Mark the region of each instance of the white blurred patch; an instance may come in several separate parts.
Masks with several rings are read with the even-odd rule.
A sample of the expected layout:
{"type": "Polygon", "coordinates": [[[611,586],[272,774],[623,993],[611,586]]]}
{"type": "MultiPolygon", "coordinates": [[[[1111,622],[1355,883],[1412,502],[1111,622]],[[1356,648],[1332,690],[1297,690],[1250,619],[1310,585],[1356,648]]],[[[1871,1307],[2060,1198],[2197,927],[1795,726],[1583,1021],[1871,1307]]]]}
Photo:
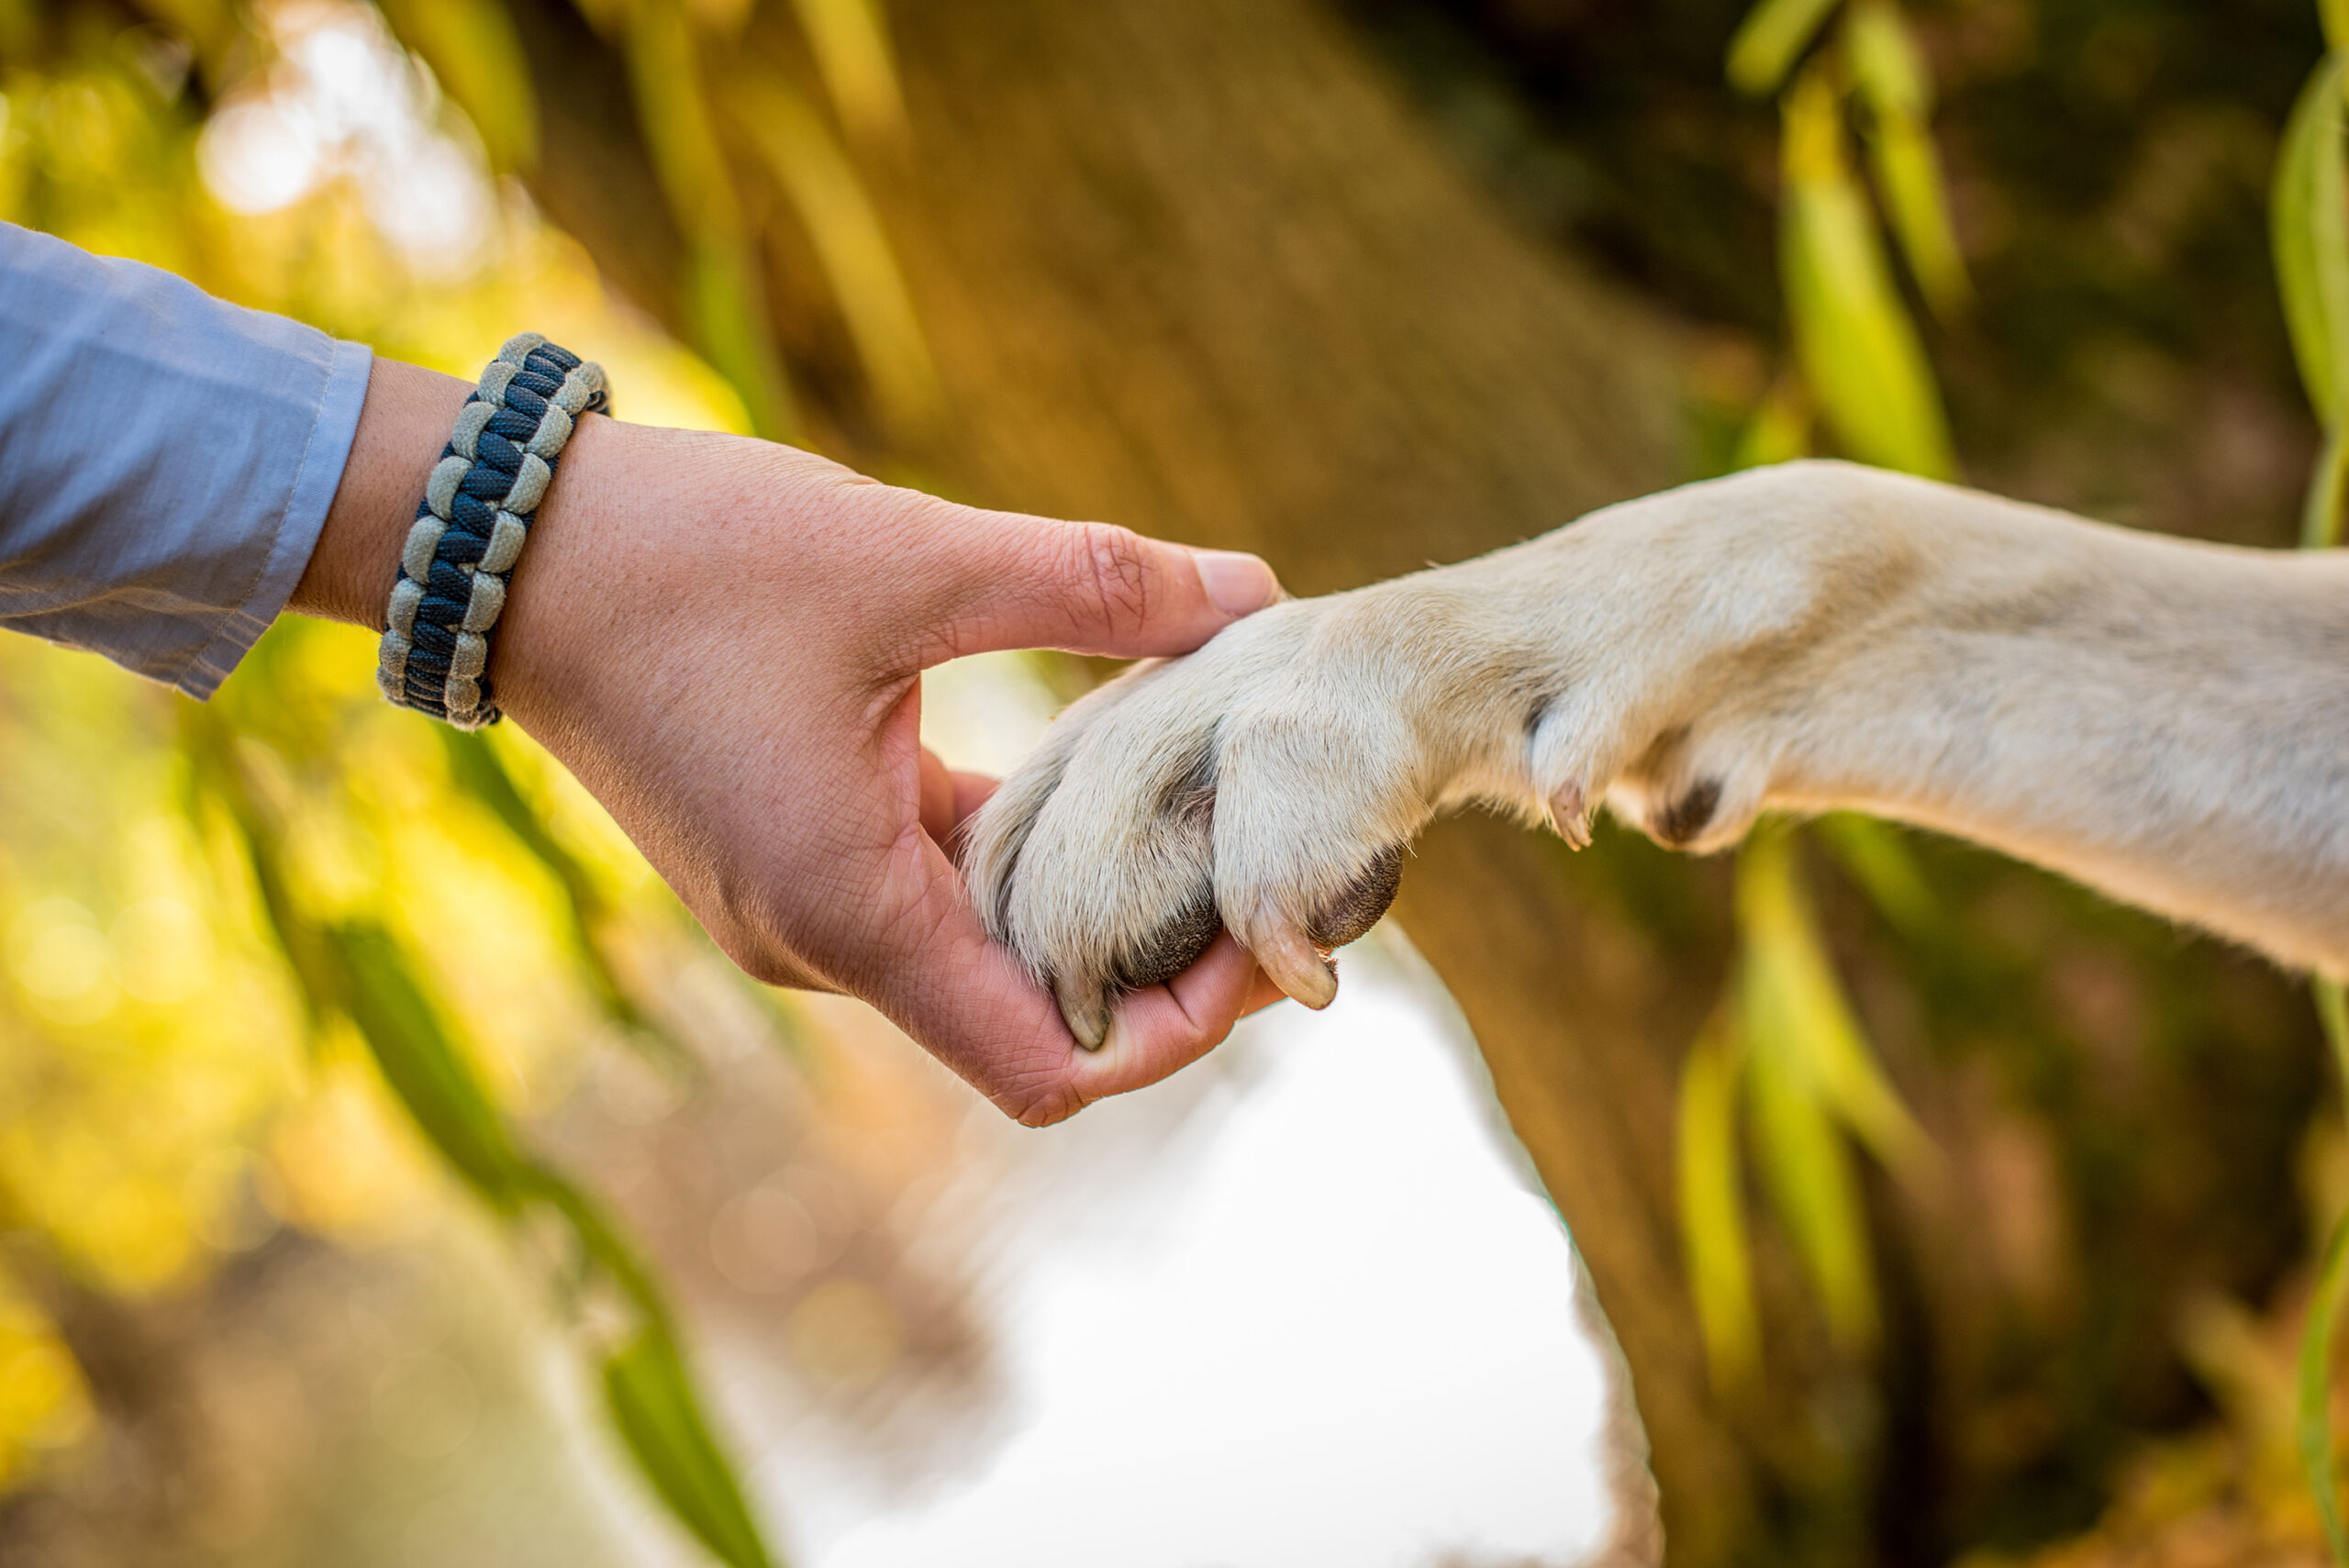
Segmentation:
{"type": "Polygon", "coordinates": [[[1030,1209],[1028,1234],[999,1240],[1009,1257],[991,1315],[1023,1419],[984,1468],[917,1499],[900,1496],[854,1523],[791,1484],[793,1465],[771,1470],[816,1568],[923,1568],[947,1562],[1044,1568],[1293,1568],[1304,1562],[1413,1568],[1440,1562],[1578,1563],[1601,1543],[1609,1520],[1598,1459],[1605,1396],[1601,1364],[1576,1321],[1575,1265],[1564,1227],[1529,1184],[1456,1020],[1408,949],[1375,938],[1352,951],[1340,1000],[1320,1016],[1285,1005],[1244,1028],[1230,1045],[1229,1102],[1200,1107],[1174,1190],[1108,1154],[1130,1104],[1106,1101],[1050,1138],[1071,1144],[1051,1172],[1054,1200],[1030,1209]]]}
{"type": "Polygon", "coordinates": [[[329,150],[318,127],[301,104],[271,96],[234,102],[222,107],[208,122],[198,144],[199,170],[213,196],[233,211],[252,215],[280,209],[309,193],[322,180],[329,150]]]}
{"type": "Polygon", "coordinates": [[[198,142],[198,167],[207,188],[227,208],[250,215],[279,210],[342,178],[353,182],[372,224],[417,272],[438,278],[462,276],[481,264],[494,234],[495,192],[477,146],[440,127],[442,105],[428,70],[396,46],[372,8],[342,4],[296,4],[276,7],[267,17],[278,58],[250,91],[241,91],[213,116],[198,142]]]}
{"type": "Polygon", "coordinates": [[[1000,777],[1013,768],[1040,740],[1057,706],[1034,673],[1031,655],[1008,651],[951,661],[923,673],[922,742],[954,767],[1000,777]]]}
{"type": "MultiPolygon", "coordinates": [[[[1435,1562],[1576,1564],[1602,1545],[1610,1521],[1600,1465],[1606,1390],[1602,1364],[1578,1318],[1571,1242],[1506,1127],[1465,1027],[1432,973],[1390,927],[1346,952],[1340,999],[1319,1016],[1285,1003],[1247,1022],[1216,1055],[1159,1089],[1099,1104],[1041,1134],[974,1110],[926,1225],[969,1227],[961,1243],[984,1262],[973,1296],[996,1359],[1002,1415],[974,1449],[881,1466],[860,1459],[825,1423],[803,1418],[720,1340],[711,1352],[758,1458],[758,1486],[798,1560],[818,1568],[1420,1568],[1435,1562]]],[[[1036,741],[1052,704],[1017,655],[959,661],[927,675],[924,740],[953,765],[999,772],[1036,741]]],[[[799,1246],[805,1226],[780,1211],[761,1226],[748,1209],[722,1217],[723,1268],[779,1267],[751,1245],[799,1246]]]]}

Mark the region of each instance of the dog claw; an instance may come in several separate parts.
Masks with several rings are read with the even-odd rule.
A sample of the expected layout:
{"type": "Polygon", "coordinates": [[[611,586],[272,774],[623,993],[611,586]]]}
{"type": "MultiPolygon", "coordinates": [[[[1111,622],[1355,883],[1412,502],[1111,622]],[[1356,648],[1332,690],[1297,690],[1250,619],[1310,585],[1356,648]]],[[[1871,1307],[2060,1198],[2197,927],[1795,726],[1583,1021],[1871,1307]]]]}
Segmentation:
{"type": "Polygon", "coordinates": [[[1302,933],[1281,926],[1267,935],[1252,951],[1258,963],[1286,995],[1315,1010],[1326,1007],[1336,997],[1338,983],[1334,963],[1302,933]]]}
{"type": "Polygon", "coordinates": [[[1082,1048],[1089,1051],[1098,1051],[1106,1042],[1113,1021],[1110,1005],[1097,986],[1084,988],[1056,979],[1052,989],[1064,1022],[1082,1048]]]}
{"type": "Polygon", "coordinates": [[[1593,840],[1592,814],[1585,790],[1579,785],[1570,784],[1563,787],[1552,796],[1549,803],[1553,824],[1557,832],[1572,850],[1579,851],[1589,847],[1593,840]]]}

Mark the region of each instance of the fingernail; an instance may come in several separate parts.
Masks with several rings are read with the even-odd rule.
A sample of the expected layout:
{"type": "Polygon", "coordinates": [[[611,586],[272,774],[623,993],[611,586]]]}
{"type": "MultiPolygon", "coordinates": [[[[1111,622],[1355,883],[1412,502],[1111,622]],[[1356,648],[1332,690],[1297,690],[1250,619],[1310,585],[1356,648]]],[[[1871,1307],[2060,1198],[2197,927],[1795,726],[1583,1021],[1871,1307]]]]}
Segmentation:
{"type": "Polygon", "coordinates": [[[1213,604],[1227,615],[1241,617],[1271,605],[1278,594],[1278,582],[1268,564],[1255,555],[1241,552],[1194,549],[1192,552],[1202,584],[1213,604]]]}

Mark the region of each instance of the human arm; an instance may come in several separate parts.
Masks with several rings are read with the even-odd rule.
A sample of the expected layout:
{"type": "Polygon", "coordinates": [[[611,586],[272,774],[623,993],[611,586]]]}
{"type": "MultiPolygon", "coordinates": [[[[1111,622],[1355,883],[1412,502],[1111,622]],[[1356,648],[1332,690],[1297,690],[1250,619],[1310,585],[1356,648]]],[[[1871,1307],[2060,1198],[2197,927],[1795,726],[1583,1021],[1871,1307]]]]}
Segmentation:
{"type": "Polygon", "coordinates": [[[95,651],[197,697],[208,696],[274,617],[306,566],[342,473],[369,381],[370,351],[297,323],[214,300],[176,276],[132,262],[98,258],[50,237],[3,223],[0,229],[0,626],[95,651]]]}
{"type": "MultiPolygon", "coordinates": [[[[945,847],[988,784],[946,772],[918,745],[920,669],[961,654],[1036,645],[1125,657],[1185,651],[1275,594],[1271,573],[1252,558],[1186,550],[1111,528],[976,510],[870,482],[813,455],[740,438],[638,427],[591,416],[581,422],[538,516],[494,642],[490,673],[503,707],[595,792],[731,958],[762,981],[844,990],[875,1005],[1016,1118],[1053,1121],[1092,1099],[1155,1081],[1213,1046],[1258,993],[1254,963],[1229,939],[1185,974],[1129,999],[1117,1036],[1099,1052],[1081,1051],[1032,978],[984,932],[945,847]]],[[[467,393],[464,382],[378,360],[341,484],[291,609],[379,628],[418,491],[467,393]]]]}
{"type": "MultiPolygon", "coordinates": [[[[1179,651],[1231,618],[1207,597],[1203,570],[1251,608],[1273,591],[1261,562],[1186,552],[1113,529],[977,512],[866,483],[824,461],[757,441],[633,428],[594,417],[575,436],[516,576],[491,672],[507,710],[581,772],[732,956],[763,979],[839,988],[872,999],[1014,1114],[1041,1121],[1167,1073],[1221,1039],[1245,998],[1254,967],[1232,946],[1139,1005],[1115,1050],[1080,1054],[1029,978],[979,937],[944,845],[989,783],[950,774],[917,745],[918,667],[936,657],[1030,641],[1113,654],[1179,651]]],[[[199,698],[209,695],[284,607],[379,628],[418,495],[466,395],[466,383],[373,356],[295,322],[221,303],[171,274],[0,224],[0,626],[95,651],[199,698]]]]}

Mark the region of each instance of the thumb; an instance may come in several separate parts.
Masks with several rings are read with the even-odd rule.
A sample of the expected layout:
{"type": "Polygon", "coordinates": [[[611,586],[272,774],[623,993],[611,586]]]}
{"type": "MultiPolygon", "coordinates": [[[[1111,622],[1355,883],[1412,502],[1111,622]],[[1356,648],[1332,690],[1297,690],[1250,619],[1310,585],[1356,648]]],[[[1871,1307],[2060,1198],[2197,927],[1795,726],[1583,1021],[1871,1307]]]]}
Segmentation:
{"type": "Polygon", "coordinates": [[[1270,566],[1252,554],[1187,548],[1104,523],[1071,522],[958,507],[955,520],[931,538],[945,551],[949,588],[938,619],[942,658],[1008,649],[1048,648],[1124,659],[1189,652],[1231,622],[1275,602],[1281,591],[1270,566]]]}

